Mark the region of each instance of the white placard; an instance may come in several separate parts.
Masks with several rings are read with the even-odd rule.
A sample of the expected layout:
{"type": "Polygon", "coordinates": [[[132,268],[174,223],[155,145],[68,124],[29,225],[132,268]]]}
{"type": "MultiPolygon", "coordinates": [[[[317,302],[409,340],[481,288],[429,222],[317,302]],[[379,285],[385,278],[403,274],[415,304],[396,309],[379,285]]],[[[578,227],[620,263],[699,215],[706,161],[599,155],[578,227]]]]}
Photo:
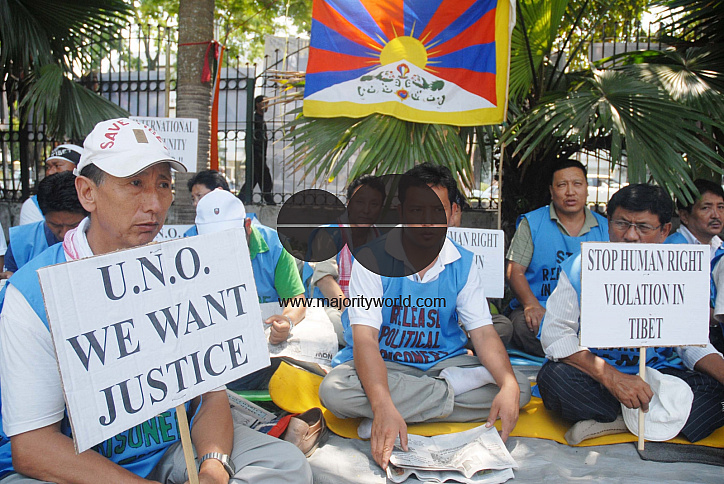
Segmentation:
{"type": "Polygon", "coordinates": [[[702,345],[708,343],[710,276],[709,247],[704,245],[652,244],[582,242],[581,267],[581,315],[580,338],[582,346],[597,348],[667,347],[687,345],[702,345]]]}
{"type": "Polygon", "coordinates": [[[198,120],[194,118],[138,117],[129,118],[135,120],[147,126],[157,133],[163,140],[174,159],[182,163],[186,168],[188,172],[196,172],[197,166],[198,124],[198,120]]]}
{"type": "Polygon", "coordinates": [[[475,267],[479,272],[484,288],[486,297],[493,298],[504,298],[504,234],[502,230],[450,227],[447,236],[474,254],[473,262],[475,267]]]}
{"type": "Polygon", "coordinates": [[[77,452],[81,452],[192,398],[269,365],[270,361],[263,329],[259,322],[261,315],[248,250],[242,228],[154,244],[43,268],[38,271],[60,371],[64,394],[77,452]]]}
{"type": "Polygon", "coordinates": [[[195,225],[189,224],[173,225],[165,224],[154,239],[155,242],[160,242],[177,239],[184,237],[185,232],[195,225]]]}

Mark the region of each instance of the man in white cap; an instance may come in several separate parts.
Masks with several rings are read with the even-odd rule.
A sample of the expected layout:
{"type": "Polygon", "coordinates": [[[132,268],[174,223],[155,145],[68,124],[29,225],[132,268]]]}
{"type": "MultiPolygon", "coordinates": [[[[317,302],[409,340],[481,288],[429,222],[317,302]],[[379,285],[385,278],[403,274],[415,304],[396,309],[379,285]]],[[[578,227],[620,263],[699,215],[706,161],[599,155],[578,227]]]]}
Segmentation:
{"type": "MultiPolygon", "coordinates": [[[[574,445],[585,439],[606,434],[625,432],[627,428],[620,414],[622,407],[647,411],[654,395],[651,387],[638,376],[639,348],[591,349],[579,346],[578,333],[580,326],[581,253],[562,263],[559,282],[547,302],[547,309],[541,333],[541,342],[548,359],[539,372],[537,379],[541,395],[546,408],[575,423],[566,435],[567,442],[574,445]]],[[[684,381],[692,390],[694,397],[687,418],[677,418],[681,425],[673,434],[679,431],[692,443],[702,439],[724,424],[724,358],[709,344],[705,347],[647,348],[647,366],[684,381]]],[[[643,184],[626,186],[614,194],[608,205],[608,231],[611,242],[644,243],[663,243],[670,232],[673,204],[668,194],[660,187],[643,184]]],[[[672,416],[689,410],[682,405],[672,416]]]]}
{"type": "MultiPolygon", "coordinates": [[[[32,260],[11,277],[0,319],[0,380],[2,384],[2,429],[5,435],[0,435],[0,481],[4,484],[43,482],[139,482],[145,479],[155,482],[184,483],[187,476],[174,410],[165,412],[91,449],[76,455],[70,434],[59,374],[36,270],[41,267],[150,243],[161,228],[172,200],[171,169],[184,170],[183,166],[172,158],[160,138],[149,128],[129,119],[115,119],[99,123],[84,143],[84,153],[77,169],[76,187],[81,204],[90,214],[76,229],[67,233],[62,244],[55,245],[32,260]],[[132,445],[130,436],[147,434],[146,429],[158,429],[162,438],[146,438],[132,445]]],[[[302,454],[292,445],[234,424],[224,387],[193,400],[186,406],[192,417],[191,437],[198,458],[200,483],[227,483],[232,476],[236,482],[286,482],[291,474],[301,482],[311,482],[311,471],[302,454]]]]}
{"type": "MultiPolygon", "coordinates": [[[[46,164],[45,175],[48,176],[66,171],[71,172],[75,169],[79,162],[83,151],[82,147],[72,144],[62,144],[53,149],[50,155],[46,160],[46,164]]],[[[21,208],[19,225],[23,225],[45,220],[37,200],[37,195],[33,195],[24,202],[21,208]]]]}
{"type": "MultiPolygon", "coordinates": [[[[213,233],[232,228],[245,228],[255,282],[260,303],[278,303],[280,312],[269,317],[264,323],[271,326],[269,343],[278,344],[288,340],[292,328],[303,320],[306,314],[306,309],[303,305],[293,306],[287,303],[283,308],[280,300],[303,299],[304,288],[294,258],[283,247],[276,231],[260,224],[252,225],[251,219],[247,217],[243,203],[230,192],[217,188],[200,199],[197,205],[196,225],[199,235],[213,233]]],[[[279,364],[278,358],[273,358],[271,366],[255,372],[227,385],[232,390],[253,390],[266,388],[271,377],[279,364]]]]}

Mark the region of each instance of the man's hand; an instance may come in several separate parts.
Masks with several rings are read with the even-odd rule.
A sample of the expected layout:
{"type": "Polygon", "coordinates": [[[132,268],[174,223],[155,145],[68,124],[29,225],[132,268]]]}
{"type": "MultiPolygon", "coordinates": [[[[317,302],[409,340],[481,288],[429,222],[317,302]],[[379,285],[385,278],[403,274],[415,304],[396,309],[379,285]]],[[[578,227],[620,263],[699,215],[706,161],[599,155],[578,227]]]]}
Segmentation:
{"type": "Polygon", "coordinates": [[[648,411],[649,403],[653,397],[653,393],[649,385],[637,375],[631,375],[623,373],[613,368],[608,378],[604,385],[616,399],[628,408],[634,409],[641,408],[644,412],[648,411]]]}
{"type": "MultiPolygon", "coordinates": [[[[228,484],[230,478],[229,475],[223,466],[221,462],[215,459],[207,459],[202,465],[198,474],[199,480],[199,484],[228,484]]],[[[188,480],[184,484],[190,484],[188,480]]]]}
{"type": "Polygon", "coordinates": [[[4,272],[0,272],[0,280],[5,279],[9,279],[14,273],[10,271],[2,271],[4,272]]]}
{"type": "Polygon", "coordinates": [[[525,306],[524,310],[524,314],[527,326],[530,331],[537,334],[541,322],[545,314],[546,310],[537,301],[530,305],[525,306]]]}
{"type": "Polygon", "coordinates": [[[510,433],[514,428],[517,422],[519,414],[520,394],[520,390],[516,380],[514,378],[512,383],[504,385],[493,400],[489,416],[487,420],[486,427],[490,427],[494,426],[496,420],[500,417],[502,426],[500,434],[503,441],[506,441],[510,433]]]}
{"type": "Polygon", "coordinates": [[[285,315],[271,315],[265,322],[265,324],[271,325],[271,330],[269,338],[269,342],[272,344],[278,344],[286,341],[289,336],[291,329],[289,321],[285,315]]]}
{"type": "Polygon", "coordinates": [[[408,450],[407,428],[406,423],[392,403],[377,410],[374,415],[371,433],[371,449],[374,460],[381,466],[383,470],[387,469],[390,457],[394,447],[395,441],[399,435],[402,448],[406,451],[408,450]]]}

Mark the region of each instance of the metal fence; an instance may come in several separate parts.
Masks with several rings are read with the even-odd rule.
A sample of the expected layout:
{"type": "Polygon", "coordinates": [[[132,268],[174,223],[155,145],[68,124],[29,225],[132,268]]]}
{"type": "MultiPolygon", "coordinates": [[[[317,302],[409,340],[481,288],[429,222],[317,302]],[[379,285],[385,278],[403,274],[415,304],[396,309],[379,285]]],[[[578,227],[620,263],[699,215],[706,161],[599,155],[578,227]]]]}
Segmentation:
{"type": "MultiPolygon", "coordinates": [[[[262,94],[271,100],[265,119],[269,142],[266,161],[272,176],[274,201],[279,204],[301,189],[320,187],[337,194],[343,201],[348,171],[342,173],[331,183],[314,184],[315,171],[305,177],[301,171],[295,171],[289,161],[291,150],[288,140],[283,140],[285,122],[291,119],[290,111],[301,106],[300,102],[280,103],[284,89],[279,81],[306,69],[307,43],[298,39],[269,39],[262,65],[249,65],[237,57],[225,57],[221,67],[218,132],[219,152],[219,168],[227,177],[233,190],[238,192],[247,178],[247,170],[254,169],[247,157],[246,143],[252,134],[246,119],[253,119],[248,110],[254,107],[247,97],[262,94]]],[[[137,116],[175,116],[177,34],[176,29],[133,25],[123,31],[119,42],[103,58],[94,59],[90,72],[77,72],[76,80],[137,116]]],[[[34,191],[36,182],[44,176],[44,160],[52,148],[63,140],[51,140],[45,136],[42,123],[21,123],[16,100],[7,100],[4,82],[1,88],[0,124],[0,198],[7,201],[23,200],[34,191]]],[[[627,180],[625,165],[611,166],[606,149],[578,153],[579,159],[589,167],[589,202],[595,206],[607,202],[613,192],[627,180]]],[[[484,147],[489,156],[484,158],[474,153],[475,187],[468,195],[473,209],[496,209],[498,198],[496,186],[498,159],[493,149],[495,140],[486,140],[484,147]]],[[[652,32],[642,36],[639,28],[635,37],[621,34],[632,29],[614,28],[603,30],[603,37],[589,44],[586,50],[589,62],[623,51],[660,46],[659,37],[652,32]]],[[[261,187],[256,186],[251,203],[262,203],[261,187]]],[[[83,140],[69,140],[80,144],[83,140]]]]}

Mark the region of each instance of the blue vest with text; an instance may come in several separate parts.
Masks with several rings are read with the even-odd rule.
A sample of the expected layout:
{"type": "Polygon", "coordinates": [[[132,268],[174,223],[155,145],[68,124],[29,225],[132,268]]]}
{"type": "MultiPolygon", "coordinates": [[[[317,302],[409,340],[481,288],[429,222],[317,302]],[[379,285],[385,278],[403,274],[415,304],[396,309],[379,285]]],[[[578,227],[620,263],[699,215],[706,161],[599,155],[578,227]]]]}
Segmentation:
{"type": "MultiPolygon", "coordinates": [[[[533,293],[542,306],[546,307],[546,301],[557,285],[560,269],[559,264],[571,256],[580,252],[580,243],[587,241],[608,241],[608,224],[607,219],[593,212],[598,224],[585,234],[577,237],[573,237],[562,233],[558,227],[557,222],[550,217],[550,206],[547,205],[528,213],[520,216],[517,222],[518,226],[524,217],[527,220],[530,228],[533,246],[533,256],[525,272],[525,276],[533,293]]],[[[519,301],[514,297],[509,305],[512,310],[520,307],[519,301]]]]}
{"type": "MultiPolygon", "coordinates": [[[[157,464],[169,446],[180,439],[175,409],[171,409],[153,418],[119,434],[93,447],[94,450],[138,476],[146,477],[157,464]]],[[[46,266],[67,262],[62,244],[56,244],[36,257],[11,277],[8,282],[18,289],[47,328],[48,324],[44,303],[36,270],[46,266]]],[[[2,431],[0,415],[0,474],[13,471],[10,450],[10,442],[2,431]]],[[[65,435],[70,436],[71,432],[66,413],[61,429],[65,435]]]]}
{"type": "MultiPolygon", "coordinates": [[[[453,242],[462,257],[446,265],[436,280],[424,283],[412,281],[407,277],[390,277],[380,276],[383,289],[382,298],[390,298],[390,304],[385,303],[381,310],[382,322],[379,332],[379,341],[380,353],[383,359],[418,368],[425,371],[445,359],[466,353],[465,344],[468,339],[458,323],[456,308],[456,298],[466,284],[473,262],[473,253],[453,242]]],[[[347,309],[343,314],[342,318],[347,346],[335,355],[331,365],[335,366],[353,359],[353,340],[347,309]]],[[[373,250],[383,250],[386,237],[367,245],[373,250]]]]}
{"type": "MultiPolygon", "coordinates": [[[[590,351],[601,358],[621,372],[629,374],[638,374],[639,354],[640,352],[638,348],[613,348],[601,349],[589,348],[590,351]]],[[[680,359],[673,348],[668,347],[666,348],[647,348],[646,352],[647,366],[656,369],[668,367],[679,368],[683,369],[684,367],[680,359]]],[[[581,290],[581,255],[579,254],[570,258],[561,264],[561,270],[564,271],[576,292],[578,296],[580,308],[581,290]]]]}
{"type": "Polygon", "coordinates": [[[12,248],[12,253],[18,268],[19,269],[34,257],[49,247],[45,231],[45,221],[39,221],[39,222],[12,227],[9,230],[10,247],[12,248]]]}
{"type": "Polygon", "coordinates": [[[258,298],[260,303],[273,302],[278,302],[279,296],[275,287],[275,277],[277,264],[284,249],[277,233],[274,229],[261,225],[253,225],[252,229],[259,232],[269,248],[268,251],[257,253],[255,257],[251,260],[252,264],[253,273],[257,289],[258,298]]]}

